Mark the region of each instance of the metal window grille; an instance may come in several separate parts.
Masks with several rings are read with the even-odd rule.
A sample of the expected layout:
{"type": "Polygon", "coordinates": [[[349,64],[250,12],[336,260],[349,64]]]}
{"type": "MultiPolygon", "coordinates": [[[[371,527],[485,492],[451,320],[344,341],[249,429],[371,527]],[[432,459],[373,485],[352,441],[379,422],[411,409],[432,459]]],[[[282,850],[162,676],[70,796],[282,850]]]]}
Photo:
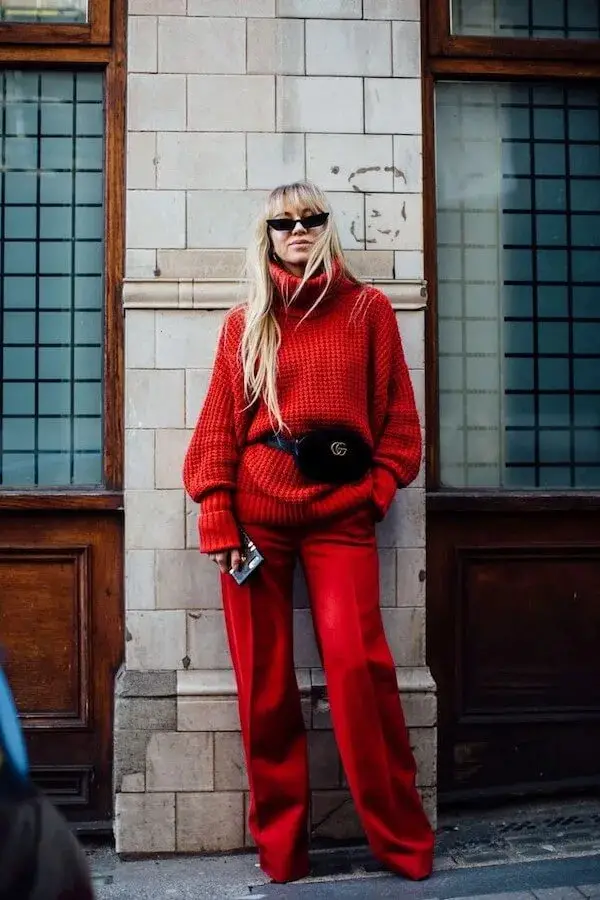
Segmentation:
{"type": "Polygon", "coordinates": [[[599,488],[600,480],[600,92],[598,87],[461,83],[439,85],[437,96],[438,244],[441,479],[444,485],[459,487],[550,488],[599,488]]]}
{"type": "Polygon", "coordinates": [[[452,0],[452,31],[456,34],[521,38],[589,39],[594,40],[600,38],[600,2],[596,0],[452,0]]]}
{"type": "Polygon", "coordinates": [[[2,161],[0,176],[0,209],[2,236],[0,253],[0,484],[8,487],[94,485],[102,483],[102,400],[104,227],[103,200],[104,115],[102,74],[98,73],[7,71],[0,73],[0,134],[2,161]]]}

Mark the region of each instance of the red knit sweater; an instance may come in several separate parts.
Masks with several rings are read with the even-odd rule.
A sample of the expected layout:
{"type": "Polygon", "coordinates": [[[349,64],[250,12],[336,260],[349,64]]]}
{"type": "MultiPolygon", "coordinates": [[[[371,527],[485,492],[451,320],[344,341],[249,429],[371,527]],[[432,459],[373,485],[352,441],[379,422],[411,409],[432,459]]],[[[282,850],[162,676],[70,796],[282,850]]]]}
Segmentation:
{"type": "Polygon", "coordinates": [[[417,476],[421,457],[420,427],[411,384],[394,313],[388,300],[378,289],[353,283],[337,270],[327,295],[310,315],[301,321],[323,289],[327,277],[323,274],[312,278],[291,305],[283,301],[295,292],[300,280],[274,264],[270,271],[276,287],[275,310],[282,334],[277,377],[278,398],[283,419],[294,438],[316,427],[339,425],[357,430],[374,449],[374,466],[361,482],[340,486],[310,483],[297,471],[292,455],[256,442],[274,431],[264,402],[248,410],[244,394],[239,346],[244,324],[244,307],[229,312],[220,336],[210,387],[185,458],[183,477],[190,498],[200,503],[199,523],[201,551],[210,552],[239,546],[238,521],[290,526],[308,524],[373,503],[377,519],[385,515],[399,486],[406,486],[417,476]]]}

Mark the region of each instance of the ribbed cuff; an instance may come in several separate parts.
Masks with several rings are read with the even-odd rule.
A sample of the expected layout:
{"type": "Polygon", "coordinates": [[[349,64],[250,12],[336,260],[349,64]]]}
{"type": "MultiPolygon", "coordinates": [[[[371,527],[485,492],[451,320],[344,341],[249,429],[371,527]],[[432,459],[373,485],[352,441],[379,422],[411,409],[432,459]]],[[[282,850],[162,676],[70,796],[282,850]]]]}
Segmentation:
{"type": "Polygon", "coordinates": [[[201,502],[198,523],[201,552],[206,553],[216,552],[224,550],[238,548],[241,542],[239,528],[231,507],[231,494],[227,491],[216,491],[209,495],[201,502]]]}
{"type": "Polygon", "coordinates": [[[396,478],[387,468],[375,465],[372,470],[373,486],[373,502],[378,514],[378,521],[381,521],[387,513],[395,496],[398,486],[396,478]]]}

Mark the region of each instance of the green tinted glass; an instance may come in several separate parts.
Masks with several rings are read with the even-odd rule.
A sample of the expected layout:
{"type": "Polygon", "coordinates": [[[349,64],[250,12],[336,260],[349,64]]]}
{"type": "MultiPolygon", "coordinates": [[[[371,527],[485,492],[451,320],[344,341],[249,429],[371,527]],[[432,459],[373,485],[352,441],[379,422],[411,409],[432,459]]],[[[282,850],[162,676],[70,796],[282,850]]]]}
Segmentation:
{"type": "Polygon", "coordinates": [[[1,151],[6,164],[0,176],[0,209],[2,236],[0,263],[0,485],[7,487],[93,485],[102,483],[102,388],[104,229],[103,204],[103,94],[101,73],[11,71],[0,74],[1,151]]]}
{"type": "Polygon", "coordinates": [[[2,0],[0,7],[0,21],[7,23],[27,23],[50,24],[73,23],[84,23],[88,21],[88,10],[86,0],[2,0]]]}
{"type": "Polygon", "coordinates": [[[447,486],[539,489],[600,488],[600,92],[597,86],[449,83],[438,85],[436,111],[437,153],[439,389],[441,480],[447,486]]]}
{"type": "Polygon", "coordinates": [[[515,38],[600,39],[600,0],[504,0],[452,0],[452,32],[456,34],[515,38]]]}

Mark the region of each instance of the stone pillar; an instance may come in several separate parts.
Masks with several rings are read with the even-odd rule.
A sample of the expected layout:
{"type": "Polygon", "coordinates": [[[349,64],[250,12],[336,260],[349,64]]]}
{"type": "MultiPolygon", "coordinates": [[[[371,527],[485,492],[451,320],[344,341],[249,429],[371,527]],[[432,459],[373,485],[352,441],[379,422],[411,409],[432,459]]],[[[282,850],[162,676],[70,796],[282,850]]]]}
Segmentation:
{"type": "MultiPolygon", "coordinates": [[[[123,853],[230,850],[250,844],[246,829],[247,786],[242,759],[234,682],[227,650],[216,570],[197,551],[196,511],[181,489],[181,461],[208,384],[218,331],[225,310],[243,298],[244,286],[239,276],[251,219],[268,190],[277,183],[308,177],[327,190],[350,261],[361,275],[380,284],[395,306],[422,417],[424,376],[420,62],[418,0],[277,0],[230,0],[186,0],[164,0],[130,0],[129,40],[127,270],[123,294],[126,325],[126,661],[116,685],[115,772],[117,850],[123,853]]],[[[435,817],[436,691],[425,663],[425,559],[424,486],[422,478],[398,495],[379,532],[383,616],[394,657],[428,813],[435,817]]],[[[296,659],[311,753],[313,837],[345,839],[360,834],[333,740],[324,681],[316,651],[303,582],[298,577],[295,601],[296,659]]]]}

